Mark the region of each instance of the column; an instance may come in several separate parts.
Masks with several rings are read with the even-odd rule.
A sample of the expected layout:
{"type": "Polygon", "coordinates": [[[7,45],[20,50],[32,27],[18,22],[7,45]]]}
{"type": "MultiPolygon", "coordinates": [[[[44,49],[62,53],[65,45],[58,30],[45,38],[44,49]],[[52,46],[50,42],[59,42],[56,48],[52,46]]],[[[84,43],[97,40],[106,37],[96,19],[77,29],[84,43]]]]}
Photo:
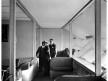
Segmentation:
{"type": "Polygon", "coordinates": [[[33,21],[33,57],[35,57],[36,53],[36,23],[37,22],[33,21]]]}
{"type": "Polygon", "coordinates": [[[63,50],[63,29],[61,29],[61,50],[63,50]]]}
{"type": "Polygon", "coordinates": [[[70,35],[69,39],[70,51],[70,57],[72,57],[72,22],[70,22],[69,25],[70,35]]]}
{"type": "Polygon", "coordinates": [[[96,61],[95,64],[96,62],[95,67],[96,76],[100,76],[101,72],[101,0],[95,0],[95,52],[96,56],[95,54],[95,60],[96,61]]]}
{"type": "Polygon", "coordinates": [[[40,27],[40,47],[42,44],[42,29],[40,27]]]}
{"type": "Polygon", "coordinates": [[[10,51],[10,59],[9,64],[10,70],[10,74],[12,74],[12,78],[11,76],[10,81],[16,81],[16,0],[10,0],[10,19],[9,32],[9,37],[10,51]]]}

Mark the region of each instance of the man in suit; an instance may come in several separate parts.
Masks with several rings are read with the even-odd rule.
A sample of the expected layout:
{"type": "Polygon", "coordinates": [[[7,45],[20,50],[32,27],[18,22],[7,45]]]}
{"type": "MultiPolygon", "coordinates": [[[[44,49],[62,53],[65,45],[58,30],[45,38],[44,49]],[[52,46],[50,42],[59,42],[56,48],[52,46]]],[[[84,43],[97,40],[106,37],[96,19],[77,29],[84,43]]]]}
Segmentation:
{"type": "Polygon", "coordinates": [[[47,44],[47,42],[45,42],[44,55],[43,54],[44,59],[43,57],[44,61],[43,65],[44,69],[44,75],[49,75],[49,65],[50,57],[49,52],[49,48],[47,44]]]}
{"type": "Polygon", "coordinates": [[[43,45],[39,47],[36,53],[36,56],[39,57],[39,71],[42,71],[43,67],[44,58],[43,60],[44,57],[43,57],[45,50],[44,52],[45,48],[45,41],[43,41],[42,44],[43,45]]]}
{"type": "Polygon", "coordinates": [[[51,58],[54,58],[56,54],[56,45],[54,44],[54,40],[52,39],[50,39],[49,50],[50,48],[50,54],[51,58]]]}

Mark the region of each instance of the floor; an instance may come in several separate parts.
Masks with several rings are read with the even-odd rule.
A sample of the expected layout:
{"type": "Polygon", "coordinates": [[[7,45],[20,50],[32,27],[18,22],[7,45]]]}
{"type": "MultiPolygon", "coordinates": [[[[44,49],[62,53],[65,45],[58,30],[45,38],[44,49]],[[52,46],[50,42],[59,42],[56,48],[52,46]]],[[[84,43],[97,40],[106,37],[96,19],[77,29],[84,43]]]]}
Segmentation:
{"type": "Polygon", "coordinates": [[[50,76],[47,75],[46,77],[43,73],[44,72],[38,72],[34,77],[33,81],[54,81],[54,79],[51,79],[50,76]]]}

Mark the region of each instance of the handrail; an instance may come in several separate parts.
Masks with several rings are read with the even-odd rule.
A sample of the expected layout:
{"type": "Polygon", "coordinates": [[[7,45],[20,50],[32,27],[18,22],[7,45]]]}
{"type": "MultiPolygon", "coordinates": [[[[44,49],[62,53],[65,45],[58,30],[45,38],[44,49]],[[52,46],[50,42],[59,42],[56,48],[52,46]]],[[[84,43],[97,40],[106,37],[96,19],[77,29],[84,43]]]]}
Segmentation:
{"type": "Polygon", "coordinates": [[[89,44],[93,39],[91,40],[85,45],[79,50],[81,50],[89,44]]]}
{"type": "Polygon", "coordinates": [[[14,75],[10,74],[8,75],[9,72],[9,67],[6,70],[2,70],[3,74],[2,74],[2,81],[6,81],[9,80],[14,75]],[[6,79],[4,79],[4,76],[6,75],[6,79]],[[8,76],[7,75],[8,75],[8,76]]]}
{"type": "MultiPolygon", "coordinates": [[[[24,61],[24,60],[29,59],[29,61],[26,62],[19,63],[18,67],[16,68],[17,70],[20,69],[23,65],[28,64],[28,67],[30,67],[31,66],[31,62],[32,62],[33,58],[27,58],[22,60],[22,61],[24,61]]],[[[21,60],[20,61],[21,61],[21,60]]]]}
{"type": "MultiPolygon", "coordinates": [[[[79,42],[73,46],[74,47],[79,44],[79,42]]],[[[83,40],[80,40],[81,43],[83,40]]]]}
{"type": "Polygon", "coordinates": [[[80,56],[80,58],[93,48],[94,47],[90,47],[85,53],[80,56]]]}
{"type": "Polygon", "coordinates": [[[13,75],[11,73],[6,79],[5,81],[9,80],[13,75]]]}

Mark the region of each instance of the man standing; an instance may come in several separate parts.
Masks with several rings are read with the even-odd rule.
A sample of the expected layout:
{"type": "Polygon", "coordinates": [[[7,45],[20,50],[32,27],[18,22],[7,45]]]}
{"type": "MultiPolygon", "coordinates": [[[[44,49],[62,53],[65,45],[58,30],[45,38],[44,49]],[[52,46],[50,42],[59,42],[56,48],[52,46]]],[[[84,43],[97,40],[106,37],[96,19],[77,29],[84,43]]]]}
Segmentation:
{"type": "Polygon", "coordinates": [[[36,56],[39,57],[39,71],[42,71],[43,67],[44,58],[43,60],[43,58],[45,45],[45,41],[43,41],[42,44],[43,45],[39,47],[36,53],[36,56]]]}
{"type": "Polygon", "coordinates": [[[43,54],[44,59],[43,57],[44,61],[43,66],[44,64],[43,68],[44,66],[44,75],[49,75],[49,59],[50,61],[49,49],[47,43],[48,42],[45,42],[44,55],[43,54]]]}
{"type": "Polygon", "coordinates": [[[54,58],[56,54],[56,46],[53,41],[55,40],[51,39],[50,40],[49,48],[50,50],[50,54],[51,58],[54,58]]]}

